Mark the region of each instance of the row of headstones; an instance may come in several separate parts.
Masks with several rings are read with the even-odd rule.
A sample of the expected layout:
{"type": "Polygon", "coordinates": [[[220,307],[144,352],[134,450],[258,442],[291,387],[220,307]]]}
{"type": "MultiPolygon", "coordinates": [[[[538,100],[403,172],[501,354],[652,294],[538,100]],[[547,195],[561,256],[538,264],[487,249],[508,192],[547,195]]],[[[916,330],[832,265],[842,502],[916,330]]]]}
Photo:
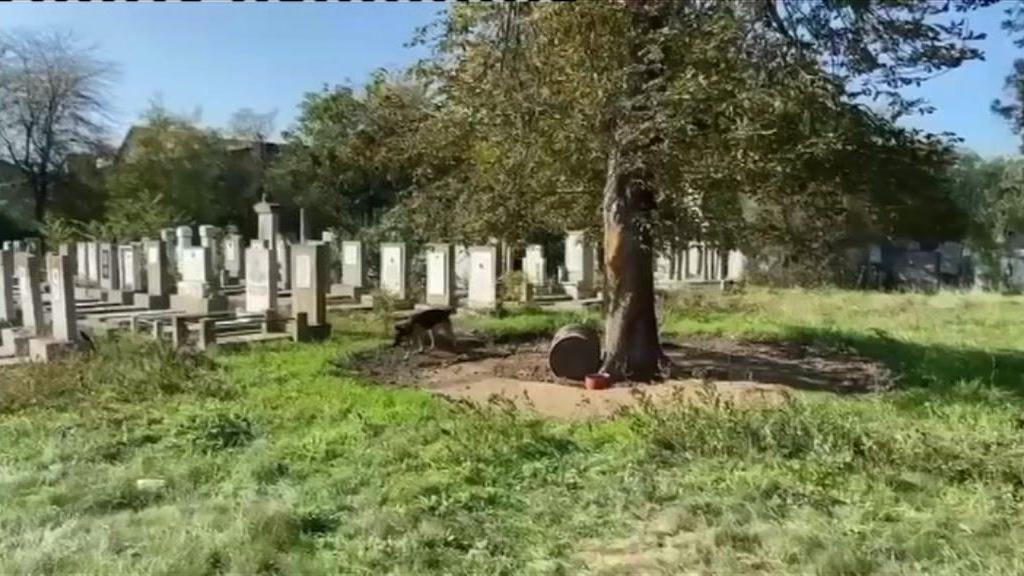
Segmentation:
{"type": "Polygon", "coordinates": [[[5,248],[0,253],[0,320],[5,326],[0,331],[0,356],[29,356],[35,359],[47,361],[59,353],[75,347],[80,343],[75,307],[74,284],[74,270],[71,256],[64,254],[49,254],[44,257],[27,251],[14,252],[5,248]],[[50,315],[47,323],[42,294],[43,272],[50,289],[50,315]],[[18,288],[18,301],[16,306],[13,289],[16,280],[18,288]]]}
{"type": "Polygon", "coordinates": [[[667,285],[678,283],[737,281],[742,280],[746,272],[747,258],[743,253],[737,250],[723,250],[712,244],[694,241],[676,250],[671,250],[657,254],[655,265],[655,281],[667,285]]]}

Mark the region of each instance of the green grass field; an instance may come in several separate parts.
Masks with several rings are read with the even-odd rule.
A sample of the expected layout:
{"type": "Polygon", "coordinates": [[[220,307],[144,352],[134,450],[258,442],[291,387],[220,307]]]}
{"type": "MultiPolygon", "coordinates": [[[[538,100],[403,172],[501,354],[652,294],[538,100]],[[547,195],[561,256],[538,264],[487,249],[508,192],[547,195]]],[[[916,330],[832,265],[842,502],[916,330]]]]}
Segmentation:
{"type": "MultiPolygon", "coordinates": [[[[335,340],[321,345],[273,345],[206,358],[177,355],[146,341],[108,341],[90,358],[0,372],[0,573],[185,574],[562,574],[597,573],[1024,574],[1024,397],[1024,299],[998,296],[910,295],[755,290],[739,295],[687,298],[665,307],[664,330],[799,339],[858,351],[886,362],[902,376],[897,390],[867,397],[803,393],[783,407],[744,408],[717,403],[644,408],[611,421],[569,424],[531,419],[502,406],[484,409],[453,405],[419,391],[375,386],[354,375],[347,357],[380,344],[379,330],[369,317],[339,318],[335,340]]],[[[553,330],[566,316],[526,313],[475,321],[472,327],[502,338],[553,330]]]]}

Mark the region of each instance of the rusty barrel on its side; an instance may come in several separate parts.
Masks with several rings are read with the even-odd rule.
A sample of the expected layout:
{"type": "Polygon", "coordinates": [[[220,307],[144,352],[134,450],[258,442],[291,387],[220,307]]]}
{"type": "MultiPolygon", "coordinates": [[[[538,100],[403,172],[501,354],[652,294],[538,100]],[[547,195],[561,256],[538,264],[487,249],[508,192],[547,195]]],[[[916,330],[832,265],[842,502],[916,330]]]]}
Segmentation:
{"type": "Polygon", "coordinates": [[[579,324],[572,324],[561,327],[554,335],[549,350],[549,366],[553,374],[560,378],[582,381],[586,375],[597,372],[600,368],[601,359],[600,354],[600,340],[598,334],[592,328],[579,324]]]}

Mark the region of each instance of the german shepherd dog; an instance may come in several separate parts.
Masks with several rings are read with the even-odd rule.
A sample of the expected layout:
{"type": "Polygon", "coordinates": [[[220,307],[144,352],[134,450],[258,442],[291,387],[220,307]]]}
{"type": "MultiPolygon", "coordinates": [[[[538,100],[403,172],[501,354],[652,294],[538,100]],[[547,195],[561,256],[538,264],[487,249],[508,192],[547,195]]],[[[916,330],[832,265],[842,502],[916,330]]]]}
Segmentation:
{"type": "Polygon", "coordinates": [[[396,347],[411,341],[417,343],[419,352],[423,352],[426,337],[429,336],[431,350],[436,347],[436,334],[441,333],[450,345],[456,344],[450,318],[456,311],[452,308],[431,308],[415,312],[403,321],[395,325],[395,338],[392,346],[396,347]]]}

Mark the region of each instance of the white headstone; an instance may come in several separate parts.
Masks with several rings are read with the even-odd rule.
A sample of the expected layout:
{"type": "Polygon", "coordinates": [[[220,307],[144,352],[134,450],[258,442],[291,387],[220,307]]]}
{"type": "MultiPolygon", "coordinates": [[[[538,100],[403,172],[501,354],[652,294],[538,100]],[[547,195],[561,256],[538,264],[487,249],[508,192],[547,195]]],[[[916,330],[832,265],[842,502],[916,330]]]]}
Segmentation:
{"type": "Polygon", "coordinates": [[[470,270],[468,288],[468,307],[475,309],[493,309],[497,303],[497,249],[493,246],[479,246],[469,248],[470,270]]]}
{"type": "Polygon", "coordinates": [[[523,260],[523,269],[526,280],[529,284],[536,285],[544,285],[546,282],[546,261],[544,257],[544,253],[543,246],[534,244],[526,246],[525,256],[523,260]]]}
{"type": "Polygon", "coordinates": [[[451,306],[455,304],[454,256],[453,247],[449,244],[432,244],[427,246],[426,259],[426,303],[431,305],[444,306],[451,306]]]}
{"type": "Polygon", "coordinates": [[[363,249],[362,242],[358,241],[342,241],[342,284],[357,288],[361,288],[365,286],[365,273],[363,263],[363,249]]]}
{"type": "Polygon", "coordinates": [[[565,265],[568,275],[568,282],[580,285],[582,287],[589,288],[593,283],[593,268],[595,256],[593,246],[585,237],[584,233],[580,231],[567,233],[565,244],[565,265]]]}
{"type": "Polygon", "coordinates": [[[383,243],[380,247],[380,257],[381,261],[380,272],[380,287],[381,291],[388,293],[397,298],[403,300],[407,297],[406,288],[406,268],[407,264],[405,247],[405,243],[383,243]]]}
{"type": "Polygon", "coordinates": [[[22,326],[32,332],[37,333],[43,329],[44,324],[43,308],[40,287],[38,257],[27,253],[16,254],[15,262],[16,274],[18,279],[20,302],[22,317],[22,326]]]}
{"type": "Polygon", "coordinates": [[[267,311],[276,311],[278,300],[277,256],[275,246],[269,242],[253,241],[251,246],[245,250],[246,292],[246,312],[259,313],[267,311]]]}
{"type": "Polygon", "coordinates": [[[55,341],[62,342],[78,341],[77,321],[75,312],[74,291],[71,262],[69,256],[59,256],[51,255],[46,258],[51,298],[51,314],[52,336],[55,341]]]}

